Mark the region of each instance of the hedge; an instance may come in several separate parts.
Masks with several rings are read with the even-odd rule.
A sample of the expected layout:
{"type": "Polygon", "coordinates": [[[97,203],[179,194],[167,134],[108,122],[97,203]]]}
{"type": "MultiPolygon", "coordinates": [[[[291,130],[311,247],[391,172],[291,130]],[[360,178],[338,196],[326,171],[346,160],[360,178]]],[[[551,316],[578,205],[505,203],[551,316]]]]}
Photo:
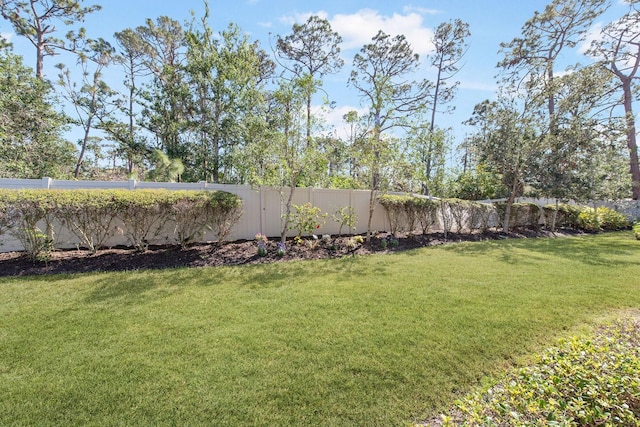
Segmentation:
{"type": "Polygon", "coordinates": [[[194,241],[208,230],[212,231],[220,242],[227,238],[233,225],[240,219],[242,203],[238,196],[221,191],[117,190],[12,190],[1,189],[0,194],[0,235],[8,232],[18,239],[30,256],[37,258],[54,248],[57,242],[53,224],[57,223],[79,239],[80,245],[94,252],[103,247],[107,241],[117,233],[123,233],[131,246],[139,250],[145,250],[150,243],[177,243],[184,245],[194,241]],[[172,229],[167,229],[169,224],[173,225],[172,229]],[[117,226],[121,222],[124,227],[117,226]]]}

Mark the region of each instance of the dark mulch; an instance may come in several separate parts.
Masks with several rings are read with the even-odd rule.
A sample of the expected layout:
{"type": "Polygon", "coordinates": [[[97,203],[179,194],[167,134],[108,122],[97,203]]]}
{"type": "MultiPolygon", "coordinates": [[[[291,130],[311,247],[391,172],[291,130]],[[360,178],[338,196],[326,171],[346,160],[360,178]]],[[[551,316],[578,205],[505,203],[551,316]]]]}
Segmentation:
{"type": "MultiPolygon", "coordinates": [[[[208,267],[253,264],[299,260],[337,258],[348,256],[397,251],[465,241],[475,241],[511,238],[525,238],[551,236],[550,232],[542,230],[527,230],[506,234],[494,231],[475,234],[465,234],[449,233],[446,240],[442,232],[425,235],[405,235],[397,237],[398,247],[382,249],[381,240],[389,238],[387,234],[379,234],[369,242],[350,246],[348,236],[336,237],[332,242],[333,247],[323,242],[306,239],[300,245],[288,240],[286,254],[281,257],[276,255],[277,241],[273,240],[268,243],[268,254],[264,257],[258,257],[256,241],[238,241],[221,244],[196,244],[183,248],[176,246],[156,246],[142,252],[127,248],[115,248],[103,249],[92,255],[88,250],[58,250],[53,252],[47,260],[33,260],[21,252],[0,253],[0,276],[24,276],[48,274],[64,274],[103,271],[116,271],[173,268],[180,267],[208,267]],[[314,248],[310,243],[316,243],[314,248]]],[[[555,235],[575,234],[575,231],[565,231],[555,235]]]]}

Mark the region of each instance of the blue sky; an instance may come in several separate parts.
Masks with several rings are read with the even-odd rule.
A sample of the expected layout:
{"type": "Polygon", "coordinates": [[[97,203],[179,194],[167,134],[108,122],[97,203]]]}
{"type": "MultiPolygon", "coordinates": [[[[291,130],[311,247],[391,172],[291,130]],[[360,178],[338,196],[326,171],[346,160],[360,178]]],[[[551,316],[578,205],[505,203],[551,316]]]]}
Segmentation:
{"type": "MultiPolygon", "coordinates": [[[[342,52],[346,65],[340,74],[327,77],[325,89],[337,107],[327,120],[336,124],[347,110],[362,108],[356,92],[346,84],[354,54],[381,29],[392,36],[402,32],[423,59],[430,52],[429,37],[438,23],[458,18],[470,24],[471,35],[464,67],[457,77],[461,84],[455,102],[455,114],[438,116],[438,124],[444,127],[453,127],[456,143],[460,143],[465,134],[472,131],[460,123],[469,118],[475,104],[485,99],[494,97],[496,64],[500,59],[498,52],[500,42],[507,42],[520,35],[521,26],[537,10],[543,10],[548,0],[417,0],[406,2],[399,1],[329,0],[320,1],[267,0],[248,0],[222,1],[210,0],[211,26],[215,30],[223,30],[230,22],[234,22],[253,39],[259,40],[267,51],[275,35],[285,35],[289,33],[294,22],[303,22],[311,14],[317,14],[328,19],[344,40],[342,52]]],[[[114,32],[143,25],[146,19],[166,15],[181,22],[189,19],[191,9],[201,16],[204,10],[203,0],[160,1],[156,0],[105,0],[94,2],[85,0],[85,4],[102,3],[102,10],[88,17],[84,25],[90,37],[102,37],[110,41],[114,32]]],[[[25,56],[26,64],[33,65],[34,49],[18,37],[13,36],[14,51],[25,56]]],[[[625,13],[626,7],[614,0],[614,5],[600,21],[606,22],[625,13]]],[[[589,60],[577,52],[567,52],[563,59],[568,64],[585,63],[589,60]]],[[[61,59],[47,58],[48,77],[54,81],[57,71],[52,67],[61,59]]],[[[9,34],[13,31],[6,21],[0,21],[0,33],[9,34]]],[[[423,67],[418,77],[430,77],[430,69],[423,67]]]]}

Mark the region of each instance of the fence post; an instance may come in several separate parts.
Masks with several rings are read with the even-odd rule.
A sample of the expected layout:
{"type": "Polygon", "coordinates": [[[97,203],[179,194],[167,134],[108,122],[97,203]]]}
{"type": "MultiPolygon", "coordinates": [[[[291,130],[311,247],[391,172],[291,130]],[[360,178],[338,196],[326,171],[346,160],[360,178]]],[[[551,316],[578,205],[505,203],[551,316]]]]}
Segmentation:
{"type": "Polygon", "coordinates": [[[52,181],[52,178],[48,177],[43,177],[42,180],[42,187],[40,188],[46,189],[50,189],[52,181]]]}

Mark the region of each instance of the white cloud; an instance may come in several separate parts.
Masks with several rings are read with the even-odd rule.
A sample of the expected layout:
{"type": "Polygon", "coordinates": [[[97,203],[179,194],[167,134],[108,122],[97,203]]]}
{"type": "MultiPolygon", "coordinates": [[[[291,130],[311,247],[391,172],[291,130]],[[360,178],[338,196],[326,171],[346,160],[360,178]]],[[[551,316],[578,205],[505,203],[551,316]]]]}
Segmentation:
{"type": "Polygon", "coordinates": [[[410,6],[405,6],[403,9],[404,13],[409,13],[414,12],[418,13],[422,15],[435,15],[441,13],[439,10],[426,8],[412,5],[408,5],[410,6]]]}
{"type": "Polygon", "coordinates": [[[10,42],[12,37],[15,34],[11,33],[0,33],[0,38],[2,38],[8,42],[10,42]]]}
{"type": "Polygon", "coordinates": [[[381,15],[377,10],[365,8],[351,14],[336,14],[331,18],[326,11],[300,13],[281,17],[280,21],[289,25],[304,22],[312,15],[317,15],[330,21],[333,30],[337,32],[343,39],[342,50],[349,50],[359,49],[366,44],[370,43],[372,38],[381,30],[391,36],[404,35],[413,48],[414,52],[422,55],[429,54],[434,49],[431,40],[434,32],[429,28],[425,27],[422,13],[430,13],[428,9],[422,9],[420,13],[407,9],[405,14],[395,13],[390,16],[381,15]]]}
{"type": "Polygon", "coordinates": [[[585,35],[585,40],[581,42],[578,48],[578,52],[583,55],[585,55],[590,47],[593,41],[599,40],[603,37],[601,32],[603,27],[601,23],[597,23],[589,29],[585,35]]]}
{"type": "Polygon", "coordinates": [[[344,41],[343,50],[359,49],[366,44],[370,43],[372,38],[381,30],[392,36],[404,35],[413,48],[414,52],[423,55],[432,52],[433,48],[431,41],[433,34],[432,30],[423,26],[423,18],[420,14],[413,12],[404,15],[396,13],[390,16],[381,15],[378,11],[371,9],[362,9],[352,14],[336,14],[330,21],[333,28],[342,36],[344,41]]]}

